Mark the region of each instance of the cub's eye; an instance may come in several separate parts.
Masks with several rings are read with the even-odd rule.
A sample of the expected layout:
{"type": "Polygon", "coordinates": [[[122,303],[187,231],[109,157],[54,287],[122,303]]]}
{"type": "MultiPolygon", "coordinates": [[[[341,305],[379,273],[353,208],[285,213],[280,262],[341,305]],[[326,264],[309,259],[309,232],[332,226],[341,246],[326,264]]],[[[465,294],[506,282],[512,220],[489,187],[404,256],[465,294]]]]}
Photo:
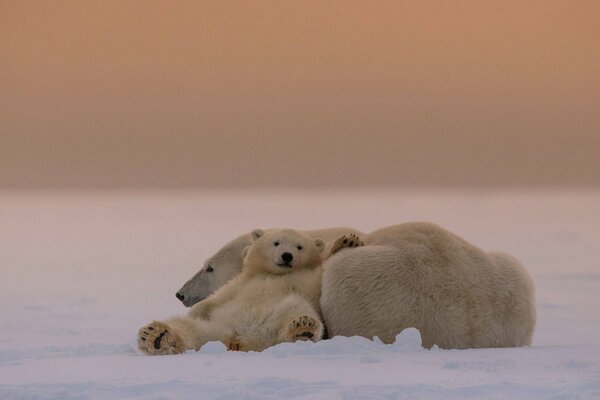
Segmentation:
{"type": "Polygon", "coordinates": [[[277,241],[273,243],[275,247],[276,246],[279,246],[280,244],[281,243],[277,241]]]}
{"type": "Polygon", "coordinates": [[[304,248],[300,245],[298,245],[297,248],[298,250],[302,250],[304,248]]]}
{"type": "Polygon", "coordinates": [[[208,272],[213,272],[214,270],[215,269],[211,266],[210,266],[205,270],[208,272]]]}

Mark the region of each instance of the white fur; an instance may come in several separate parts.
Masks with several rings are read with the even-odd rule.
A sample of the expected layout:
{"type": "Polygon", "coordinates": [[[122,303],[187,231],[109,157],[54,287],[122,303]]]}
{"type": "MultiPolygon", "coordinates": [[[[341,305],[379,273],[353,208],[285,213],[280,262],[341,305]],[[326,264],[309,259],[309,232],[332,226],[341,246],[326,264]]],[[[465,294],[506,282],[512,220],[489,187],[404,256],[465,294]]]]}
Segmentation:
{"type": "Polygon", "coordinates": [[[174,317],[158,325],[151,325],[154,332],[164,326],[171,344],[160,349],[154,349],[150,340],[138,340],[141,350],[151,354],[170,354],[192,349],[198,349],[209,341],[220,341],[227,344],[236,343],[241,350],[259,351],[278,343],[309,339],[300,335],[295,322],[307,317],[314,323],[309,332],[313,341],[321,340],[323,330],[319,310],[320,284],[322,276],[321,256],[325,243],[319,239],[314,239],[304,233],[290,230],[274,230],[265,232],[258,230],[252,232],[253,243],[249,248],[245,257],[243,271],[205,300],[194,305],[187,316],[174,317]],[[292,255],[293,260],[284,264],[284,254],[292,255]]]}
{"type": "MultiPolygon", "coordinates": [[[[244,249],[252,242],[250,232],[236,238],[228,243],[215,254],[207,259],[201,269],[179,289],[178,294],[185,306],[190,307],[209,296],[242,271],[244,249]]],[[[302,232],[314,238],[322,238],[325,242],[325,248],[322,254],[329,254],[333,242],[342,235],[353,233],[359,235],[363,234],[351,228],[340,227],[327,229],[303,231],[302,232]]]]}
{"type": "Polygon", "coordinates": [[[527,272],[516,259],[506,254],[485,252],[433,223],[416,222],[397,225],[375,231],[363,237],[366,246],[340,252],[325,262],[322,286],[321,308],[329,335],[377,337],[387,343],[393,342],[396,335],[406,328],[415,326],[421,333],[424,347],[429,348],[435,344],[442,348],[514,347],[530,344],[536,320],[533,284],[527,272]]]}
{"type": "MultiPolygon", "coordinates": [[[[324,319],[330,335],[378,337],[389,343],[405,327],[417,327],[423,335],[423,346],[430,347],[434,344],[446,348],[523,346],[530,344],[536,320],[534,292],[533,284],[527,272],[516,259],[506,254],[485,252],[442,228],[431,223],[417,222],[403,224],[381,229],[366,235],[349,228],[343,228],[306,232],[310,235],[323,237],[327,244],[324,254],[328,254],[335,239],[344,234],[353,233],[361,237],[367,246],[354,249],[344,249],[325,262],[321,302],[324,319]]],[[[207,261],[203,270],[183,286],[186,296],[201,298],[207,290],[206,265],[216,264],[215,273],[220,270],[229,280],[242,270],[242,251],[250,242],[250,233],[232,241],[207,261]]]]}

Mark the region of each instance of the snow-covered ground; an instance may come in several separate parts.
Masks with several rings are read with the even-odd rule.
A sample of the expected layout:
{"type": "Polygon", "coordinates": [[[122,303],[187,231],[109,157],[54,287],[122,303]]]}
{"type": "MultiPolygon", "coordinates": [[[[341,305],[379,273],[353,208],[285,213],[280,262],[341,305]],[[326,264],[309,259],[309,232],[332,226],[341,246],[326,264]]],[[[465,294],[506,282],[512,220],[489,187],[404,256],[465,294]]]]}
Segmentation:
{"type": "Polygon", "coordinates": [[[285,399],[421,398],[460,399],[550,398],[557,399],[600,399],[600,191],[418,191],[365,191],[361,192],[267,192],[28,194],[0,193],[0,399],[285,399]],[[293,227],[302,229],[344,225],[366,230],[411,220],[429,220],[440,224],[487,250],[503,250],[517,256],[530,270],[537,288],[538,322],[533,346],[527,348],[468,350],[424,350],[415,345],[414,331],[405,332],[396,345],[386,345],[360,338],[338,338],[318,343],[281,344],[262,353],[231,353],[215,342],[199,352],[175,356],[149,357],[138,354],[133,347],[137,329],[150,320],[186,311],[173,295],[209,255],[234,236],[257,227],[293,227]]]}

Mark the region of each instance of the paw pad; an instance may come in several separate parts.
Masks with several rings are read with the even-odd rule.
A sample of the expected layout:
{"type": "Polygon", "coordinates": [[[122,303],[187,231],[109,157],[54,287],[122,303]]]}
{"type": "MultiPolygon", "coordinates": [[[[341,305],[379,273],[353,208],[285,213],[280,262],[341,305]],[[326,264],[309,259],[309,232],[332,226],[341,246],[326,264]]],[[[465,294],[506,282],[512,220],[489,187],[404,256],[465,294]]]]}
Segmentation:
{"type": "Polygon", "coordinates": [[[139,330],[138,335],[138,348],[144,352],[151,355],[174,354],[182,353],[184,350],[183,343],[177,334],[169,329],[165,324],[155,321],[139,330]]]}
{"type": "Polygon", "coordinates": [[[312,317],[308,316],[304,316],[292,321],[290,325],[290,334],[292,341],[301,340],[308,340],[319,339],[322,332],[321,325],[319,321],[312,317]]]}
{"type": "Polygon", "coordinates": [[[338,252],[343,249],[348,248],[352,248],[364,246],[364,242],[355,234],[349,234],[341,237],[336,240],[333,245],[331,250],[330,255],[332,255],[338,252]]]}

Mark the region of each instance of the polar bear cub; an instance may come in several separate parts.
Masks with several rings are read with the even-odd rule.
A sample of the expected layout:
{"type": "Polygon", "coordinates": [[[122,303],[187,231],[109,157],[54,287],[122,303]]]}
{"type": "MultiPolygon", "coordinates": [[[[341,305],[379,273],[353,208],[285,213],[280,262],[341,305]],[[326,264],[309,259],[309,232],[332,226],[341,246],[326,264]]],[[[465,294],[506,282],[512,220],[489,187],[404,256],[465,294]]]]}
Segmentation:
{"type": "Polygon", "coordinates": [[[194,305],[187,316],[178,316],[163,322],[155,321],[140,329],[138,336],[138,346],[141,351],[153,355],[181,353],[190,349],[198,350],[208,341],[221,341],[231,350],[260,351],[279,343],[306,340],[319,341],[323,334],[323,325],[320,317],[319,304],[322,273],[322,254],[325,244],[322,239],[313,239],[306,234],[295,230],[276,230],[265,232],[258,229],[252,232],[252,244],[244,250],[244,267],[242,272],[205,300],[194,305]]]}

